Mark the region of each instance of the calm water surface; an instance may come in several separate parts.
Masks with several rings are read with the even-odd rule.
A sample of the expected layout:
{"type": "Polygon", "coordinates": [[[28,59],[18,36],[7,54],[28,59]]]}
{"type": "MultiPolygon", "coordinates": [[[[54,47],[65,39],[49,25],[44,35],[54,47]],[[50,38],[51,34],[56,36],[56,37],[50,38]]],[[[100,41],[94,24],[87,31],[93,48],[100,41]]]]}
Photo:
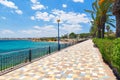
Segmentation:
{"type": "Polygon", "coordinates": [[[49,42],[35,42],[28,40],[0,40],[0,53],[12,51],[16,50],[20,50],[30,48],[34,48],[43,47],[51,45],[57,45],[57,43],[49,42]]]}

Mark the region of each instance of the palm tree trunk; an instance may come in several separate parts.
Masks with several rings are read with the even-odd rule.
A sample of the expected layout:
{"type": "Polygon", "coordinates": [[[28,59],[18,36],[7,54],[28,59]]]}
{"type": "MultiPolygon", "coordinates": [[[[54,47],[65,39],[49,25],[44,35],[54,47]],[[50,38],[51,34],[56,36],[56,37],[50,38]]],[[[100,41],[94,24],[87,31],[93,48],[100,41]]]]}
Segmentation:
{"type": "Polygon", "coordinates": [[[97,37],[100,38],[101,38],[101,30],[100,25],[98,28],[98,32],[97,37]]]}
{"type": "Polygon", "coordinates": [[[117,38],[120,37],[120,0],[115,0],[113,7],[113,11],[112,11],[116,18],[116,36],[117,38]]]}
{"type": "Polygon", "coordinates": [[[116,36],[117,38],[120,37],[120,13],[118,14],[116,14],[116,36]]]}
{"type": "Polygon", "coordinates": [[[93,37],[97,37],[96,32],[98,31],[95,31],[93,35],[93,37]]]}
{"type": "Polygon", "coordinates": [[[106,23],[102,24],[102,29],[101,38],[104,38],[105,28],[105,24],[106,23]]]}
{"type": "Polygon", "coordinates": [[[106,16],[107,15],[103,15],[101,19],[101,24],[102,30],[101,37],[104,38],[105,28],[106,16]]]}

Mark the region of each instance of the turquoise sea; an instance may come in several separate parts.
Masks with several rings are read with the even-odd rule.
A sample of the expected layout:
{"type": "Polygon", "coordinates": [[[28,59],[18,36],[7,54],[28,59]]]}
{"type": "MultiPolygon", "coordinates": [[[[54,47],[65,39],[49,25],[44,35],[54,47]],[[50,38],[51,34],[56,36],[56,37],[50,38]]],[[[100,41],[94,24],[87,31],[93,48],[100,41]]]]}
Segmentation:
{"type": "Polygon", "coordinates": [[[0,40],[0,53],[2,53],[12,51],[25,49],[32,48],[36,48],[45,47],[46,46],[57,45],[57,43],[49,42],[35,42],[28,40],[0,40]]]}

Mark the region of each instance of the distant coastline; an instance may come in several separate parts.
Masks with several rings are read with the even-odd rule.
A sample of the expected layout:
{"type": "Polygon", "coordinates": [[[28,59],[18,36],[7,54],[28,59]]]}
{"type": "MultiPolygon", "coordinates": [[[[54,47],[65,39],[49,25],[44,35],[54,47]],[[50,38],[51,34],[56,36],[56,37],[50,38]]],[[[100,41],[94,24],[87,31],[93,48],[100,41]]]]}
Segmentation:
{"type": "MultiPolygon", "coordinates": [[[[34,42],[48,42],[57,43],[58,42],[56,38],[1,38],[0,40],[28,40],[34,42]]],[[[60,42],[61,44],[66,43],[74,43],[78,41],[75,39],[61,39],[60,42]]]]}
{"type": "Polygon", "coordinates": [[[29,38],[0,38],[0,40],[32,40],[29,38]]]}
{"type": "Polygon", "coordinates": [[[56,39],[54,38],[0,38],[0,40],[30,40],[35,42],[46,41],[56,41],[56,39]]]}

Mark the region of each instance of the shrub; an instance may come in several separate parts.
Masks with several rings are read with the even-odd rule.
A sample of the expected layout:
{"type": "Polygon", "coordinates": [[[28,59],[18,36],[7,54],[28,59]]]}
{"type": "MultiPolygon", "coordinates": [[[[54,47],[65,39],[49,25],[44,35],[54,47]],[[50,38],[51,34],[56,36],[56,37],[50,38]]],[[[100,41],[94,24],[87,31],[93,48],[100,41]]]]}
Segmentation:
{"type": "Polygon", "coordinates": [[[111,38],[107,39],[109,38],[102,39],[94,38],[93,41],[95,44],[99,49],[102,55],[102,56],[104,59],[106,61],[119,71],[120,74],[120,38],[116,39],[109,39],[111,38]]]}
{"type": "Polygon", "coordinates": [[[93,41],[95,44],[99,49],[102,54],[102,57],[107,61],[112,62],[110,61],[111,59],[112,46],[113,44],[112,45],[112,40],[106,39],[99,39],[95,38],[94,40],[93,38],[93,41]]]}
{"type": "Polygon", "coordinates": [[[114,66],[118,69],[120,69],[120,38],[116,39],[115,39],[113,43],[113,51],[111,57],[112,55],[112,62],[113,66],[114,66]]]}

